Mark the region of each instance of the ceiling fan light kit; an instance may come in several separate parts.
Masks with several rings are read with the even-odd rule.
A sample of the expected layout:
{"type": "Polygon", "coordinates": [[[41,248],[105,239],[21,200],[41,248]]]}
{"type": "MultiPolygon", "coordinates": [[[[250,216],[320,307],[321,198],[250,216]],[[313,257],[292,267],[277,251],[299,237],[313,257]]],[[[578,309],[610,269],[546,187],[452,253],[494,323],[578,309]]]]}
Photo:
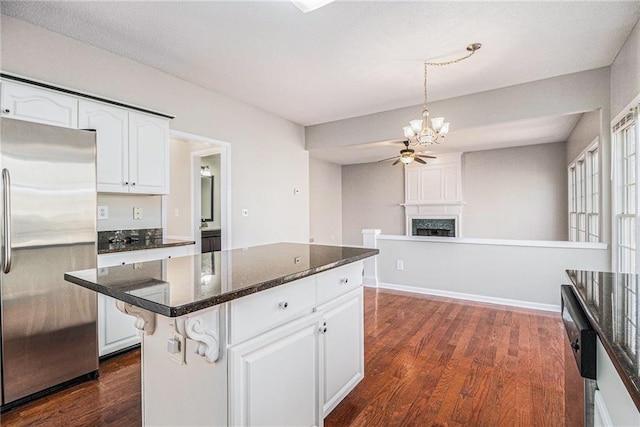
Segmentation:
{"type": "Polygon", "coordinates": [[[437,143],[446,136],[449,131],[450,123],[445,121],[445,117],[436,117],[430,120],[429,119],[430,114],[427,105],[428,98],[427,85],[427,71],[429,66],[443,66],[453,64],[465,60],[471,56],[483,46],[479,43],[474,43],[467,46],[466,51],[471,52],[460,58],[454,60],[443,62],[424,62],[424,102],[422,114],[422,119],[411,120],[408,126],[403,127],[404,136],[408,139],[410,145],[414,146],[421,145],[428,145],[437,143]]]}

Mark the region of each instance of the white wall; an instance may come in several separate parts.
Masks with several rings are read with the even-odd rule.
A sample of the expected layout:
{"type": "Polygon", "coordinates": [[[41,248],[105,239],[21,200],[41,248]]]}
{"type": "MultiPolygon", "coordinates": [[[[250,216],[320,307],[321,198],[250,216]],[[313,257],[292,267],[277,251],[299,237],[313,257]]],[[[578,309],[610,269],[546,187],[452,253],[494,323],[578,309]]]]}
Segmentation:
{"type": "Polygon", "coordinates": [[[560,299],[559,285],[568,282],[564,274],[565,269],[578,269],[607,271],[608,267],[608,253],[606,249],[585,249],[536,246],[520,246],[508,244],[449,243],[443,237],[439,243],[415,240],[398,240],[391,236],[382,236],[376,241],[381,254],[377,256],[378,279],[380,287],[395,287],[401,289],[487,301],[502,299],[505,304],[556,310],[560,299]],[[396,270],[397,259],[404,262],[404,270],[396,270]]]}
{"type": "Polygon", "coordinates": [[[572,131],[567,140],[567,149],[566,160],[568,165],[577,159],[578,156],[593,142],[595,138],[599,138],[601,133],[601,127],[600,110],[595,110],[595,111],[584,113],[572,131]]]}
{"type": "MultiPolygon", "coordinates": [[[[591,111],[602,108],[606,114],[604,118],[608,123],[610,96],[610,83],[609,68],[605,67],[557,77],[430,103],[430,109],[447,118],[452,124],[452,131],[495,123],[506,122],[564,114],[591,111]]],[[[410,118],[419,117],[422,109],[421,105],[305,127],[307,149],[342,146],[390,140],[394,140],[401,136],[401,130],[410,118]]]]}
{"type": "Polygon", "coordinates": [[[343,241],[344,245],[362,245],[362,229],[381,229],[386,234],[404,234],[404,208],[399,204],[404,203],[404,174],[403,167],[399,165],[391,166],[390,162],[350,165],[342,166],[342,204],[343,214],[342,219],[343,241]]]}
{"type": "Polygon", "coordinates": [[[97,220],[97,231],[124,230],[158,228],[162,228],[161,208],[162,200],[161,196],[131,195],[110,194],[106,193],[99,193],[97,199],[97,206],[107,206],[109,210],[109,218],[105,220],[97,220]],[[141,220],[133,220],[133,207],[138,207],[142,208],[143,216],[141,220]]]}
{"type": "Polygon", "coordinates": [[[553,143],[464,153],[462,161],[462,184],[464,205],[462,210],[461,225],[461,237],[533,240],[567,240],[567,196],[566,143],[553,143]]]}
{"type": "Polygon", "coordinates": [[[6,16],[2,15],[1,34],[2,67],[4,72],[18,74],[152,109],[176,115],[171,124],[172,129],[231,143],[232,175],[231,179],[232,247],[248,246],[279,241],[306,242],[309,236],[308,155],[304,146],[304,129],[300,126],[276,116],[112,53],[6,16]],[[249,209],[250,217],[241,217],[241,208],[249,209]],[[293,195],[293,187],[304,189],[300,195],[293,195]]]}
{"type": "Polygon", "coordinates": [[[320,160],[310,158],[309,170],[310,224],[310,236],[314,242],[319,244],[338,245],[342,244],[342,166],[320,160]]]}
{"type": "Polygon", "coordinates": [[[640,20],[619,52],[611,66],[611,117],[614,118],[633,100],[636,95],[640,94],[640,20]]]}
{"type": "Polygon", "coordinates": [[[170,182],[171,194],[166,197],[167,210],[166,227],[165,234],[174,238],[188,239],[193,238],[192,219],[194,216],[192,212],[192,198],[191,187],[192,183],[191,160],[191,152],[201,150],[211,147],[207,144],[175,139],[170,139],[170,182]]]}

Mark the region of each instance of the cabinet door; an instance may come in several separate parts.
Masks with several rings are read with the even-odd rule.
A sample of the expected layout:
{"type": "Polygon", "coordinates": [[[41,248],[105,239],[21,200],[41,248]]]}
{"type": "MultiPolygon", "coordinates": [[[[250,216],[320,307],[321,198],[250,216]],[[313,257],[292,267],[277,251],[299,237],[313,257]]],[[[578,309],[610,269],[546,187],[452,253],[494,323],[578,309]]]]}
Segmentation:
{"type": "Polygon", "coordinates": [[[116,307],[115,299],[98,293],[98,332],[99,354],[100,357],[107,355],[114,352],[140,343],[139,331],[135,327],[135,317],[127,315],[119,311],[116,307]]]}
{"type": "Polygon", "coordinates": [[[75,129],[78,129],[78,100],[74,97],[47,90],[25,85],[6,82],[2,82],[1,113],[4,117],[75,129]]]}
{"type": "Polygon", "coordinates": [[[318,372],[319,362],[318,315],[310,315],[241,344],[229,348],[229,380],[230,414],[229,425],[240,426],[318,426],[320,421],[318,372]]]}
{"type": "Polygon", "coordinates": [[[169,170],[169,125],[168,120],[137,113],[129,112],[129,180],[131,193],[154,194],[168,194],[169,170]]]}
{"type": "Polygon", "coordinates": [[[364,375],[363,303],[362,286],[354,291],[323,306],[317,310],[323,314],[322,333],[323,342],[321,346],[323,354],[320,360],[323,364],[322,377],[324,393],[323,398],[323,416],[329,414],[335,407],[360,381],[364,375]]]}
{"type": "Polygon", "coordinates": [[[97,133],[97,191],[102,192],[128,192],[128,162],[128,111],[98,103],[81,100],[79,104],[79,128],[84,129],[95,129],[97,133]]]}

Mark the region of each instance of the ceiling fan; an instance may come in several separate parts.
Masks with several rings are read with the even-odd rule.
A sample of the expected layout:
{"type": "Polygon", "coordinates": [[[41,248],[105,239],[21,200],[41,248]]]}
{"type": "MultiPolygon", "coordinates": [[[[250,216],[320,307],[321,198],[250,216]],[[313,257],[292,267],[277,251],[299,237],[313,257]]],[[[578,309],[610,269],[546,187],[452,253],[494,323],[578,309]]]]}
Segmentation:
{"type": "Polygon", "coordinates": [[[378,162],[382,162],[391,160],[396,159],[396,161],[391,165],[395,165],[401,162],[405,164],[409,164],[415,160],[417,162],[423,164],[428,163],[422,159],[425,158],[436,159],[436,157],[427,155],[419,154],[415,153],[415,150],[409,148],[409,140],[402,141],[406,147],[401,150],[399,155],[378,161],[378,162]]]}

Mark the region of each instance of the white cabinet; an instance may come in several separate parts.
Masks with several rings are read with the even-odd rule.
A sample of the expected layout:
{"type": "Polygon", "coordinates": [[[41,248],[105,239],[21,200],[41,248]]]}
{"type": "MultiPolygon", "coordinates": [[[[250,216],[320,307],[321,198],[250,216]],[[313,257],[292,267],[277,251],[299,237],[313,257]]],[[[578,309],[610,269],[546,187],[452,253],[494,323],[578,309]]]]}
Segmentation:
{"type": "Polygon", "coordinates": [[[323,364],[321,377],[323,393],[323,416],[328,415],[337,405],[360,381],[364,376],[363,301],[362,286],[354,291],[332,302],[318,308],[318,312],[322,314],[321,337],[323,341],[321,347],[323,355],[320,359],[323,364]]]}
{"type": "Polygon", "coordinates": [[[168,194],[169,129],[168,120],[134,112],[100,103],[81,100],[79,107],[79,128],[95,129],[97,133],[97,188],[99,192],[139,193],[144,194],[168,194]]]}
{"type": "Polygon", "coordinates": [[[438,154],[438,159],[432,160],[426,165],[412,165],[405,168],[405,204],[438,204],[461,203],[462,199],[461,176],[461,153],[448,153],[446,154],[438,154]]]}
{"type": "Polygon", "coordinates": [[[169,125],[168,120],[139,113],[129,112],[129,192],[133,193],[154,194],[169,194],[169,125]]]}
{"type": "Polygon", "coordinates": [[[274,425],[321,425],[324,417],[354,388],[364,375],[364,340],[363,317],[362,262],[356,262],[233,301],[229,305],[229,391],[230,425],[253,426],[274,425]]]}
{"type": "Polygon", "coordinates": [[[303,318],[229,349],[229,370],[234,373],[229,386],[230,406],[229,425],[238,426],[282,426],[286,425],[305,426],[320,426],[318,370],[319,366],[319,316],[314,314],[303,318]]]}
{"type": "MultiPolygon", "coordinates": [[[[101,357],[140,343],[141,338],[139,330],[135,328],[135,318],[123,313],[116,308],[116,300],[103,294],[98,294],[98,338],[99,356],[101,357]]],[[[176,256],[186,255],[193,250],[193,245],[175,247],[144,250],[107,254],[98,255],[97,266],[101,269],[119,265],[169,258],[176,256]]]]}
{"type": "Polygon", "coordinates": [[[3,81],[2,86],[1,105],[1,113],[3,117],[69,128],[77,128],[78,122],[78,102],[77,98],[45,89],[3,81]]]}
{"type": "Polygon", "coordinates": [[[128,148],[129,131],[128,126],[128,111],[118,108],[99,103],[81,100],[79,104],[79,127],[83,129],[95,129],[97,144],[97,189],[101,192],[128,192],[128,165],[129,161],[128,148]]]}

